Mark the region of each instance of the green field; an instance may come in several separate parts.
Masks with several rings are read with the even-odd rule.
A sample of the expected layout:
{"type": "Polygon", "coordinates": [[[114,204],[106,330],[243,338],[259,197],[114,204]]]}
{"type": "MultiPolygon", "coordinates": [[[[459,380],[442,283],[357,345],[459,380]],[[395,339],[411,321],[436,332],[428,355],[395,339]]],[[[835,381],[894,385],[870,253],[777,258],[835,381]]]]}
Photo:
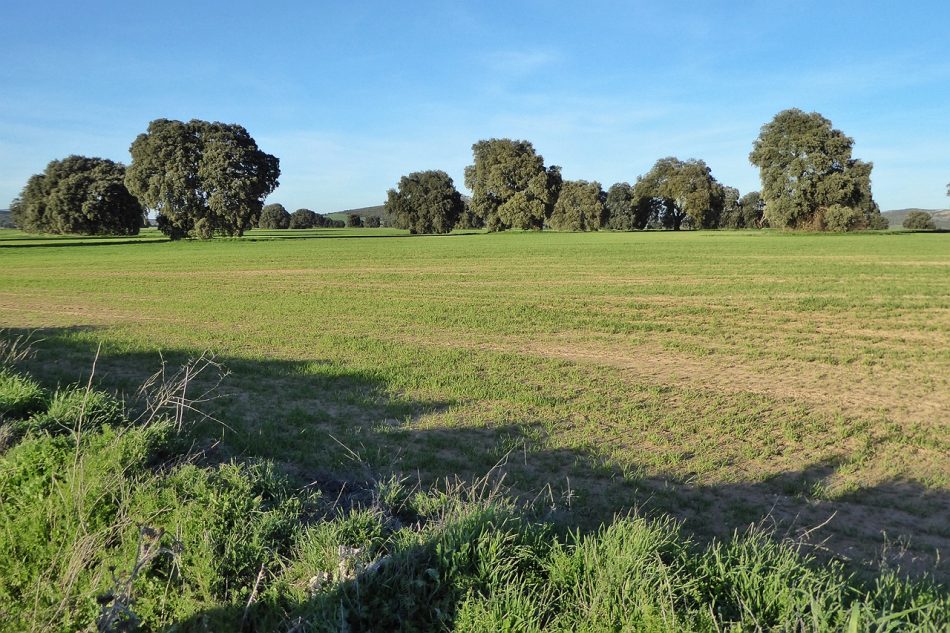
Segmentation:
{"type": "Polygon", "coordinates": [[[700,525],[728,528],[766,514],[838,511],[836,522],[849,543],[913,525],[911,547],[921,551],[950,542],[946,498],[950,476],[950,243],[945,235],[786,235],[771,233],[508,234],[405,238],[394,230],[252,232],[245,240],[151,244],[147,240],[24,239],[14,232],[0,234],[0,325],[10,330],[36,330],[42,346],[70,359],[49,365],[41,353],[31,370],[50,380],[68,380],[91,367],[96,347],[102,343],[99,378],[127,390],[157,367],[160,353],[182,356],[212,349],[232,371],[218,412],[236,431],[225,439],[236,451],[283,460],[302,470],[347,469],[330,435],[365,456],[374,467],[417,474],[426,482],[449,475],[483,473],[508,453],[509,481],[530,494],[546,486],[572,491],[573,507],[598,520],[632,507],[658,505],[700,525]]]}
{"type": "Polygon", "coordinates": [[[509,233],[409,236],[397,230],[252,231],[243,238],[167,243],[148,230],[138,238],[40,238],[0,230],[0,325],[9,337],[32,332],[36,355],[20,365],[48,386],[85,380],[95,363],[96,384],[128,394],[163,361],[177,363],[210,349],[230,372],[208,410],[227,426],[209,420],[200,428],[216,451],[228,456],[269,458],[299,482],[356,481],[399,474],[426,486],[448,477],[477,478],[498,464],[515,496],[543,500],[553,521],[586,529],[635,510],[649,516],[672,515],[701,541],[760,523],[814,544],[816,553],[843,558],[854,570],[898,565],[903,572],[949,578],[950,533],[950,235],[907,233],[823,235],[768,232],[509,233]]]}

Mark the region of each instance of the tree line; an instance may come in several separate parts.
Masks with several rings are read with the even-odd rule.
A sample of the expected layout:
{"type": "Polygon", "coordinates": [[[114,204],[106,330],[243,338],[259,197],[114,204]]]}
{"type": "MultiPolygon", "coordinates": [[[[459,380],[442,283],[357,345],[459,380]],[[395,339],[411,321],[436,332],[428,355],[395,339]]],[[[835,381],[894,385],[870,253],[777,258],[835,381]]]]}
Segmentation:
{"type": "Polygon", "coordinates": [[[488,139],[473,144],[474,163],[465,169],[465,186],[473,192],[469,205],[463,205],[450,177],[443,171],[416,172],[402,178],[396,189],[389,190],[386,207],[398,227],[421,233],[444,233],[456,228],[484,228],[491,230],[548,228],[567,231],[667,229],[758,228],[767,227],[840,231],[889,228],[870,192],[871,163],[852,158],[853,141],[819,114],[792,109],[781,112],[761,129],[748,160],[760,170],[762,190],[744,194],[717,181],[706,162],[696,159],[661,158],[633,184],[626,182],[615,183],[605,192],[598,181],[563,180],[559,166],[547,166],[528,140],[488,139]]]}
{"type": "MultiPolygon", "coordinates": [[[[416,233],[446,233],[456,228],[588,231],[597,230],[780,228],[841,231],[888,228],[872,196],[870,180],[873,164],[852,157],[853,141],[819,113],[788,109],[763,126],[748,158],[759,169],[762,188],[745,194],[716,180],[704,160],[663,157],[633,183],[618,182],[604,191],[599,181],[563,180],[560,166],[547,166],[528,140],[484,139],[473,144],[473,164],[465,168],[465,185],[473,194],[466,202],[444,170],[411,172],[387,193],[385,208],[394,226],[416,233]]],[[[302,208],[291,214],[281,205],[264,206],[263,201],[278,186],[279,158],[262,151],[244,127],[235,124],[157,119],[131,143],[129,167],[106,159],[72,156],[51,162],[43,173],[32,176],[10,208],[14,223],[24,231],[40,233],[136,234],[150,211],[156,213],[158,228],[172,239],[188,237],[239,236],[250,228],[309,228],[338,226],[338,222],[302,208]]],[[[361,218],[350,216],[347,226],[362,226],[361,218]]],[[[379,218],[371,218],[367,224],[378,227],[379,218]]]]}
{"type": "Polygon", "coordinates": [[[282,204],[276,203],[263,206],[257,225],[260,229],[300,229],[323,228],[341,228],[345,226],[344,221],[333,219],[305,208],[298,209],[292,213],[288,212],[282,204]]]}

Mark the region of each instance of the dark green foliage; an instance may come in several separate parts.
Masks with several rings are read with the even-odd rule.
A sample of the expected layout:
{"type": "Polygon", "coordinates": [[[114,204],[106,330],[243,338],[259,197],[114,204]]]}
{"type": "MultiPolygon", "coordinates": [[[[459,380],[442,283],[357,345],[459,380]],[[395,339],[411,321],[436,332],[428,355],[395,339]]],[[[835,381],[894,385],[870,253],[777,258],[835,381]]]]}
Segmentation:
{"type": "Polygon", "coordinates": [[[290,226],[291,216],[282,204],[276,203],[267,205],[262,208],[258,222],[258,228],[265,229],[288,229],[290,226]]]}
{"type": "Polygon", "coordinates": [[[346,227],[353,228],[363,228],[363,221],[361,217],[357,214],[351,214],[347,216],[346,223],[346,227]]]}
{"type": "Polygon", "coordinates": [[[561,186],[560,192],[548,222],[552,229],[565,231],[596,231],[603,227],[606,219],[606,196],[599,182],[577,181],[564,181],[561,186]]]}
{"type": "Polygon", "coordinates": [[[903,228],[915,230],[935,230],[936,226],[931,215],[929,213],[921,211],[912,211],[907,216],[902,223],[903,228]]]}
{"type": "Polygon", "coordinates": [[[732,229],[745,228],[744,225],[740,200],[740,193],[738,189],[731,187],[723,186],[723,207],[719,222],[719,228],[732,229]]]}
{"type": "Polygon", "coordinates": [[[433,233],[442,234],[452,232],[464,209],[461,196],[455,187],[452,179],[444,171],[428,170],[409,174],[401,178],[396,189],[388,190],[385,212],[392,218],[396,228],[407,229],[412,233],[424,234],[433,233]]]}
{"type": "Polygon", "coordinates": [[[851,207],[834,204],[822,210],[821,215],[821,224],[823,229],[834,232],[845,232],[859,228],[863,228],[862,221],[864,217],[860,211],[851,207]]]}
{"type": "Polygon", "coordinates": [[[637,225],[637,219],[635,215],[636,205],[633,186],[625,182],[613,184],[607,191],[605,203],[607,218],[606,224],[607,228],[614,230],[628,231],[643,227],[637,225]]]}
{"type": "Polygon", "coordinates": [[[889,229],[890,225],[889,221],[882,213],[878,212],[878,213],[869,215],[871,217],[865,217],[867,224],[866,228],[869,230],[881,231],[889,229]]]}
{"type": "Polygon", "coordinates": [[[639,178],[634,188],[634,198],[651,220],[666,228],[678,230],[685,224],[693,228],[713,228],[718,226],[724,202],[724,189],[711,174],[709,167],[701,160],[682,161],[673,157],[659,159],[650,171],[639,178]]]}
{"type": "Polygon", "coordinates": [[[463,229],[478,229],[483,228],[484,223],[480,217],[476,216],[472,210],[471,199],[463,197],[463,210],[456,224],[456,228],[463,229]]]}
{"type": "Polygon", "coordinates": [[[260,150],[254,140],[241,125],[194,120],[187,122],[159,119],[150,123],[147,132],[139,135],[131,145],[132,162],[126,174],[126,184],[145,206],[158,212],[158,229],[175,240],[188,236],[209,238],[216,234],[240,236],[255,223],[260,214],[264,198],[278,186],[279,159],[260,150]]]}
{"type": "Polygon", "coordinates": [[[854,140],[832,127],[831,121],[816,112],[806,113],[796,108],[779,112],[770,123],[764,125],[749,157],[751,163],[759,168],[762,184],[762,197],[765,202],[765,218],[771,227],[846,230],[879,227],[879,208],[872,198],[870,180],[873,165],[850,157],[854,140]],[[825,219],[828,210],[836,204],[829,223],[825,219]],[[845,213],[844,208],[854,210],[845,213]]]}
{"type": "Polygon", "coordinates": [[[366,228],[380,228],[382,224],[381,218],[377,216],[370,216],[366,218],[364,223],[366,228]]]}
{"type": "Polygon", "coordinates": [[[12,218],[17,227],[26,232],[41,233],[99,235],[136,235],[143,223],[144,212],[139,202],[129,191],[124,182],[126,170],[122,164],[105,159],[73,155],[61,160],[50,161],[44,172],[31,177],[18,198],[11,205],[12,218]]]}
{"type": "Polygon", "coordinates": [[[541,229],[553,210],[561,184],[560,168],[556,166],[545,168],[542,156],[538,155],[530,142],[507,139],[489,139],[473,144],[474,164],[465,168],[465,184],[473,193],[471,201],[471,213],[479,220],[467,223],[473,225],[479,223],[490,230],[502,230],[510,228],[531,229],[541,229]]]}
{"type": "Polygon", "coordinates": [[[325,219],[309,209],[301,208],[289,215],[289,229],[309,229],[324,226],[325,219]]]}
{"type": "Polygon", "coordinates": [[[740,198],[738,203],[740,210],[739,220],[742,224],[736,228],[762,228],[765,203],[758,191],[753,191],[746,194],[740,198]]]}

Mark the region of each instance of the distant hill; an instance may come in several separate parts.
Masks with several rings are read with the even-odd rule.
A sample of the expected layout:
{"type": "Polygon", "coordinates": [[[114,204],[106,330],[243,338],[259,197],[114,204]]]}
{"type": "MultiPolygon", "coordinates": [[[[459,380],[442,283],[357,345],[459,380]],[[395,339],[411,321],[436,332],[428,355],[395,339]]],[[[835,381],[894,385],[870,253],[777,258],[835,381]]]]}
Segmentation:
{"type": "Polygon", "coordinates": [[[369,217],[378,217],[382,219],[386,217],[384,205],[378,205],[369,207],[349,209],[325,214],[326,216],[336,220],[345,220],[347,216],[358,215],[364,218],[369,217]]]}
{"type": "Polygon", "coordinates": [[[909,213],[916,211],[923,211],[931,215],[938,229],[945,229],[950,230],[950,209],[937,210],[931,209],[907,208],[906,209],[890,210],[881,213],[889,221],[891,228],[900,228],[903,221],[909,213]]]}
{"type": "MultiPolygon", "coordinates": [[[[347,216],[354,215],[359,215],[364,218],[369,217],[378,217],[382,219],[387,219],[384,205],[378,205],[367,207],[343,210],[324,214],[328,217],[338,220],[345,220],[347,216]]],[[[462,198],[466,205],[470,202],[470,197],[463,194],[462,198]]]]}

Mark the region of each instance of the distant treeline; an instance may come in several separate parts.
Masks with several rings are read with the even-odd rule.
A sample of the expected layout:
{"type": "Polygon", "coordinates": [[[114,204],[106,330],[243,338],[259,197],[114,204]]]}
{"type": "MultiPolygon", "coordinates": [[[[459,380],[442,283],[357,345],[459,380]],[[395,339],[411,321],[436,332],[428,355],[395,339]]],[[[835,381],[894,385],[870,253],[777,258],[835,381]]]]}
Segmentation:
{"type": "Polygon", "coordinates": [[[451,178],[441,170],[415,172],[403,177],[387,197],[386,208],[396,226],[420,233],[444,233],[456,228],[486,228],[494,231],[512,228],[537,230],[548,228],[567,231],[669,229],[760,228],[764,227],[840,231],[889,228],[871,194],[870,179],[872,164],[851,158],[853,140],[831,126],[831,122],[820,115],[794,109],[781,112],[763,128],[748,159],[761,170],[762,190],[741,195],[737,189],[717,182],[706,162],[696,159],[661,158],[632,184],[620,181],[604,191],[599,181],[563,180],[560,166],[547,166],[529,141],[505,139],[482,140],[473,145],[474,163],[465,169],[465,186],[472,191],[471,203],[464,206],[451,178]]]}
{"type": "Polygon", "coordinates": [[[342,228],[346,223],[340,220],[335,220],[305,208],[298,209],[292,213],[288,212],[282,204],[270,204],[263,207],[257,226],[262,229],[300,229],[323,228],[342,228]]]}
{"type": "MultiPolygon", "coordinates": [[[[871,163],[851,157],[853,142],[819,113],[791,109],[778,113],[754,142],[748,160],[760,170],[762,189],[741,195],[737,189],[718,182],[703,159],[659,158],[651,169],[630,182],[615,183],[605,191],[598,181],[563,180],[560,166],[547,166],[528,140],[483,139],[472,146],[474,162],[465,169],[465,186],[473,192],[470,200],[464,200],[445,171],[431,170],[408,173],[387,195],[384,220],[374,215],[346,214],[345,226],[379,226],[386,221],[414,233],[445,233],[457,228],[516,229],[583,231],[600,230],[773,228],[842,231],[889,228],[871,194],[871,163]]],[[[281,204],[264,206],[263,201],[278,186],[279,158],[262,152],[243,126],[196,120],[186,122],[158,118],[130,146],[132,161],[128,167],[105,159],[74,156],[51,162],[43,173],[32,176],[10,208],[14,224],[24,231],[37,233],[136,234],[150,211],[156,214],[158,228],[173,239],[220,235],[239,236],[251,228],[306,228],[342,226],[343,222],[301,208],[290,214],[281,204]]]]}

